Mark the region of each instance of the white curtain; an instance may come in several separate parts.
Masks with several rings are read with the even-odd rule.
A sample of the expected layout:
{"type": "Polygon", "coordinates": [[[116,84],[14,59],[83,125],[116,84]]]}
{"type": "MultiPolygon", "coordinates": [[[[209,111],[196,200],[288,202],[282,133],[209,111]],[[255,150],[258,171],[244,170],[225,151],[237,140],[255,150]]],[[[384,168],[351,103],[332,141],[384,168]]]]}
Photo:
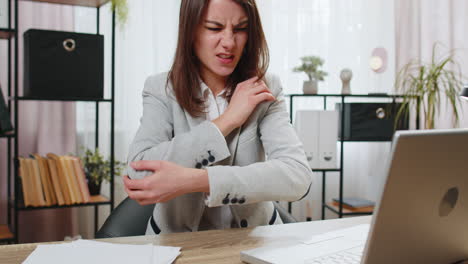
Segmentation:
{"type": "MultiPolygon", "coordinates": [[[[306,79],[306,74],[292,73],[292,68],[300,63],[300,56],[313,55],[321,56],[325,61],[324,69],[330,74],[319,88],[319,93],[339,93],[341,89],[340,71],[345,67],[352,69],[354,76],[351,82],[352,93],[385,92],[391,93],[394,73],[394,32],[393,1],[379,0],[257,0],[270,51],[271,58],[269,71],[280,76],[286,94],[302,93],[302,81],[306,79]],[[387,72],[378,75],[371,71],[368,63],[372,50],[377,47],[383,47],[387,50],[389,58],[387,72]]],[[[142,111],[141,91],[146,77],[152,74],[169,70],[174,55],[177,36],[178,20],[180,1],[141,0],[128,2],[130,14],[127,23],[121,31],[117,29],[116,50],[116,159],[125,160],[129,145],[138,127],[142,111]]],[[[388,155],[389,144],[345,143],[345,194],[375,199],[377,187],[382,180],[385,160],[388,155]]],[[[94,128],[94,106],[78,106],[78,133],[79,141],[92,147],[94,128]]],[[[75,23],[77,28],[84,32],[95,32],[95,11],[87,9],[75,9],[75,23]]],[[[319,203],[321,178],[314,174],[314,186],[308,198],[312,205],[314,219],[319,219],[319,203]]],[[[328,200],[338,195],[337,186],[338,175],[330,172],[327,177],[328,200]]],[[[323,105],[320,100],[305,99],[295,101],[295,110],[308,108],[319,109],[323,105]]],[[[303,202],[293,204],[293,214],[303,221],[306,212],[303,202]]],[[[116,178],[116,188],[117,202],[125,197],[119,178],[116,178]]],[[[102,134],[100,146],[103,152],[107,151],[106,142],[107,134],[102,134]]],[[[101,12],[101,22],[103,26],[110,20],[101,12]]],[[[106,30],[106,45],[111,40],[106,30]]],[[[334,109],[334,102],[330,101],[328,108],[334,109]]],[[[106,90],[109,83],[106,78],[106,90]]]]}
{"type": "MultiPolygon", "coordinates": [[[[431,61],[432,51],[434,43],[439,43],[438,52],[438,56],[446,55],[450,50],[454,50],[455,54],[455,58],[460,64],[463,73],[467,77],[468,67],[468,37],[466,33],[468,30],[468,1],[462,0],[441,1],[435,0],[397,0],[395,16],[396,22],[396,51],[397,59],[396,63],[398,68],[414,59],[419,59],[425,62],[431,61]]],[[[452,123],[453,113],[450,108],[446,107],[445,101],[443,101],[440,114],[436,119],[435,128],[448,128],[452,127],[452,123]]],[[[460,107],[461,118],[460,123],[460,127],[468,127],[468,102],[462,101],[460,107]]],[[[463,80],[468,84],[467,79],[463,80]]]]}

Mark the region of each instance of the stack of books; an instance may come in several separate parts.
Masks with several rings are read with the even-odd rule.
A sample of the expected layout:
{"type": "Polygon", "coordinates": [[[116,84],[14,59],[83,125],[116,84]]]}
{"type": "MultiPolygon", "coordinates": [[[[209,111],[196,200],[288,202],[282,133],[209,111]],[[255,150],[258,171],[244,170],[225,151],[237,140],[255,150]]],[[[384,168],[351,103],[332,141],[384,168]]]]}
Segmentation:
{"type": "MultiPolygon", "coordinates": [[[[342,201],[342,204],[343,208],[348,210],[352,212],[373,212],[375,206],[375,202],[367,200],[362,198],[350,197],[344,197],[342,201]]],[[[341,206],[340,205],[340,202],[338,198],[334,198],[333,201],[333,205],[337,207],[341,206]]]]}
{"type": "Polygon", "coordinates": [[[91,197],[88,189],[87,181],[81,161],[78,157],[70,156],[59,156],[52,153],[48,153],[45,158],[37,154],[32,154],[29,158],[19,157],[19,173],[21,181],[24,204],[26,207],[31,206],[35,207],[40,206],[69,205],[89,202],[91,197]]]}

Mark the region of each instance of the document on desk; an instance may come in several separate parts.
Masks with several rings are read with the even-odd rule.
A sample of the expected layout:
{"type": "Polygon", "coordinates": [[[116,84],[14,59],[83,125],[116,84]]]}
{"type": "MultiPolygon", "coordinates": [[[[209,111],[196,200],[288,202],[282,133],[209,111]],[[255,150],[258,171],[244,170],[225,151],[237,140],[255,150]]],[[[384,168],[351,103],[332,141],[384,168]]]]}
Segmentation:
{"type": "Polygon", "coordinates": [[[180,247],[155,246],[151,244],[139,245],[119,244],[109,243],[87,240],[78,240],[70,243],[46,245],[39,245],[28,257],[23,263],[26,264],[45,264],[66,263],[77,264],[110,263],[114,264],[127,263],[170,264],[180,255],[180,247]]]}

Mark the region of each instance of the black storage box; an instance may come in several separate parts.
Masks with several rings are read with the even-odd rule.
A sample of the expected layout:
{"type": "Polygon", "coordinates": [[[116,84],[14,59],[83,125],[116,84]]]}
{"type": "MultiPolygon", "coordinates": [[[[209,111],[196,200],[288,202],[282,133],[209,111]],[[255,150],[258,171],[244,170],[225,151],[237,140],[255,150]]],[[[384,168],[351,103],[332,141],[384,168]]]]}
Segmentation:
{"type": "MultiPolygon", "coordinates": [[[[408,116],[403,114],[395,127],[395,119],[401,105],[400,103],[344,103],[344,140],[355,141],[391,141],[395,130],[408,130],[408,116]]],[[[341,110],[341,103],[336,103],[336,109],[341,110]]],[[[341,128],[338,135],[341,139],[341,128]]],[[[341,114],[340,116],[340,128],[341,126],[341,114]]]]}
{"type": "Polygon", "coordinates": [[[24,96],[29,98],[48,99],[69,99],[73,100],[88,99],[92,100],[103,98],[104,59],[104,38],[102,35],[67,32],[44,30],[30,29],[24,33],[24,96]]]}

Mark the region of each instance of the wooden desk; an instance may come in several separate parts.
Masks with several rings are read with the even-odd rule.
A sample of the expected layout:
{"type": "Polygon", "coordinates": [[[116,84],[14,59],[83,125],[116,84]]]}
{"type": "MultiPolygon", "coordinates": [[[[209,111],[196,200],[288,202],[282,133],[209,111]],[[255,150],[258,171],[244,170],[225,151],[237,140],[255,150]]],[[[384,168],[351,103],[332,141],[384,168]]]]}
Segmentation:
{"type": "MultiPolygon", "coordinates": [[[[108,242],[132,244],[144,244],[151,243],[155,245],[175,246],[182,247],[181,254],[178,258],[175,263],[202,263],[206,264],[217,263],[242,263],[240,260],[240,251],[267,245],[278,245],[285,244],[302,240],[311,236],[341,228],[349,227],[360,224],[370,223],[372,217],[368,216],[358,217],[330,220],[309,222],[250,228],[219,230],[188,233],[181,233],[153,236],[144,236],[104,239],[98,240],[108,242]]],[[[0,246],[0,263],[3,264],[21,263],[35,248],[39,244],[20,244],[12,245],[0,246]]]]}

